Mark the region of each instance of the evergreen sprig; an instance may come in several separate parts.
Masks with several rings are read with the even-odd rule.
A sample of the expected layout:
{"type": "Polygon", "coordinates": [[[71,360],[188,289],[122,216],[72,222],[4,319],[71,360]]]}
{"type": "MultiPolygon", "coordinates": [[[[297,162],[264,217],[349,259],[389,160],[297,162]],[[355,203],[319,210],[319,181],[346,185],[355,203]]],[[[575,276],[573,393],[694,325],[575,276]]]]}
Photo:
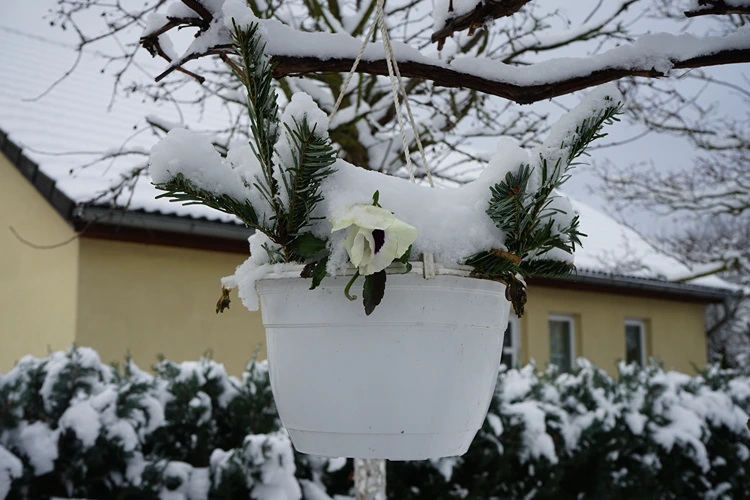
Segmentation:
{"type": "Polygon", "coordinates": [[[226,194],[218,194],[201,188],[181,173],[177,173],[171,180],[165,183],[155,185],[156,188],[165,192],[155,198],[166,198],[174,202],[181,202],[185,205],[203,205],[235,216],[248,226],[263,232],[269,231],[260,222],[254,208],[248,200],[239,201],[226,194]]]}
{"type": "Polygon", "coordinates": [[[571,272],[575,270],[575,266],[571,263],[563,261],[546,259],[535,259],[531,260],[523,261],[519,267],[520,273],[525,276],[533,276],[553,278],[559,278],[568,276],[571,272]]]}
{"type": "Polygon", "coordinates": [[[544,258],[553,248],[572,254],[585,235],[579,231],[579,220],[577,216],[571,218],[567,224],[560,224],[557,215],[566,216],[566,212],[554,206],[555,192],[570,177],[569,170],[575,165],[574,160],[583,154],[591,142],[606,135],[601,132],[602,126],[616,120],[622,106],[607,97],[610,102],[592,116],[582,119],[567,135],[573,138],[570,142],[560,144],[555,154],[546,156],[540,153],[538,168],[538,187],[533,189],[535,169],[530,164],[521,164],[517,170],[507,173],[503,180],[491,187],[491,198],[486,212],[494,223],[506,236],[505,243],[507,251],[494,250],[481,252],[470,257],[465,263],[474,267],[476,275],[492,279],[500,279],[506,283],[516,314],[521,315],[526,299],[525,286],[520,279],[532,276],[553,277],[567,276],[575,268],[570,264],[544,258]]]}
{"type": "Polygon", "coordinates": [[[236,216],[248,226],[267,235],[277,247],[264,246],[272,263],[287,262],[302,262],[325,249],[325,241],[318,239],[307,231],[313,219],[312,212],[323,198],[320,192],[321,182],[334,171],[330,167],[335,161],[336,155],[330,140],[324,132],[311,125],[307,117],[293,118],[293,124],[281,125],[276,92],[273,85],[273,68],[270,58],[264,53],[265,43],[255,22],[244,29],[235,24],[231,33],[236,59],[228,60],[233,72],[245,88],[252,140],[250,144],[261,168],[261,173],[247,189],[257,189],[267,206],[265,210],[253,206],[249,199],[236,199],[226,194],[218,194],[202,188],[179,172],[168,182],[155,186],[165,192],[158,197],[165,198],[188,205],[199,204],[236,216]],[[291,165],[284,165],[276,147],[283,132],[291,152],[291,165]],[[289,206],[282,202],[281,192],[283,187],[289,206]],[[259,214],[271,214],[260,218],[259,214]]]}
{"type": "Polygon", "coordinates": [[[273,162],[274,148],[279,136],[279,118],[277,97],[273,84],[272,65],[268,56],[264,53],[265,43],[259,32],[257,23],[251,23],[245,31],[235,24],[231,33],[234,50],[238,54],[241,65],[231,64],[233,71],[246,89],[251,131],[254,144],[250,144],[261,165],[263,176],[262,182],[257,185],[278,218],[283,209],[278,198],[278,184],[273,176],[274,166],[273,162]]]}
{"type": "Polygon", "coordinates": [[[601,132],[602,127],[613,123],[619,121],[618,115],[619,115],[623,106],[619,103],[615,103],[610,97],[604,98],[611,104],[591,117],[584,118],[576,128],[573,141],[567,147],[564,143],[561,149],[567,149],[568,153],[568,164],[572,166],[574,160],[586,152],[587,147],[596,140],[604,137],[608,134],[601,132]]]}
{"type": "MultiPolygon", "coordinates": [[[[289,242],[295,254],[304,258],[309,257],[302,246],[309,243],[313,236],[308,233],[303,233],[304,229],[310,225],[314,209],[323,199],[320,189],[321,183],[335,171],[330,166],[336,161],[336,155],[329,138],[316,131],[316,127],[311,125],[304,115],[300,121],[294,120],[294,127],[285,124],[287,138],[292,150],[292,165],[283,170],[282,178],[288,201],[288,210],[284,215],[284,238],[289,242]]],[[[325,247],[325,243],[318,239],[318,247],[325,247]]]]}
{"type": "Polygon", "coordinates": [[[310,221],[312,212],[319,202],[323,201],[323,197],[320,192],[320,186],[323,180],[335,171],[330,166],[336,161],[335,153],[329,139],[315,133],[315,127],[311,128],[306,118],[300,123],[296,121],[294,130],[287,125],[287,129],[294,145],[293,153],[295,166],[287,170],[284,179],[288,180],[286,186],[289,197],[289,206],[288,227],[290,236],[296,236],[310,221]]]}

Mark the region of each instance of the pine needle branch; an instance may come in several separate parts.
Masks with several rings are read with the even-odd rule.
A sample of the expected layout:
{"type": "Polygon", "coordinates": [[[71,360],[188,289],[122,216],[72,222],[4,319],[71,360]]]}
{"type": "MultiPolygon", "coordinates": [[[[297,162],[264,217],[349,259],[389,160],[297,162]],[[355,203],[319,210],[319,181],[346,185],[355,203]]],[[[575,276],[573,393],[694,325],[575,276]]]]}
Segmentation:
{"type": "Polygon", "coordinates": [[[273,84],[273,66],[269,58],[264,52],[265,44],[259,32],[257,23],[252,23],[245,31],[235,24],[231,33],[234,49],[239,58],[239,65],[233,63],[230,67],[246,89],[251,132],[253,140],[253,151],[260,162],[263,174],[262,182],[256,185],[271,207],[277,221],[285,216],[284,209],[278,198],[279,187],[273,175],[274,167],[273,163],[274,147],[279,135],[279,118],[277,97],[273,84]]]}
{"type": "Polygon", "coordinates": [[[166,198],[173,202],[180,202],[184,205],[203,205],[237,217],[248,226],[265,233],[269,232],[268,228],[261,226],[256,212],[248,200],[240,201],[224,194],[217,194],[199,187],[179,172],[169,182],[155,185],[156,188],[166,192],[156,198],[166,198]]]}
{"type": "Polygon", "coordinates": [[[316,127],[311,128],[306,116],[299,122],[295,120],[294,128],[286,125],[287,135],[292,147],[293,160],[294,166],[283,172],[289,201],[288,214],[286,223],[288,235],[292,238],[297,237],[306,228],[310,225],[311,215],[315,208],[323,199],[320,189],[321,183],[334,171],[330,166],[337,160],[330,139],[314,131],[316,127]]]}
{"type": "Polygon", "coordinates": [[[548,277],[565,277],[575,268],[569,263],[543,257],[549,252],[556,249],[572,255],[584,234],[579,231],[579,220],[577,216],[571,217],[554,203],[556,198],[555,191],[570,178],[569,171],[575,165],[574,160],[582,155],[591,142],[604,136],[601,132],[602,125],[616,121],[622,105],[607,97],[603,106],[591,116],[582,119],[563,135],[572,138],[570,142],[561,144],[556,148],[549,146],[539,158],[538,187],[534,191],[530,186],[536,170],[531,165],[523,164],[513,171],[508,173],[502,181],[491,187],[491,197],[487,213],[495,225],[506,235],[505,244],[507,251],[487,251],[478,253],[467,259],[466,264],[473,266],[477,275],[491,279],[501,279],[508,285],[507,292],[517,314],[522,314],[526,296],[525,286],[517,277],[543,276],[548,277]]]}

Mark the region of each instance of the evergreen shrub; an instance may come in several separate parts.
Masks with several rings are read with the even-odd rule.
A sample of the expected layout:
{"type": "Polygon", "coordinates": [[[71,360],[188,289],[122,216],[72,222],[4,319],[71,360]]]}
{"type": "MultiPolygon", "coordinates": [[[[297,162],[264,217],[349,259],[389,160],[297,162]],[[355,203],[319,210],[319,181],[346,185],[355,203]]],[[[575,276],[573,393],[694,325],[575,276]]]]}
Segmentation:
{"type": "MultiPolygon", "coordinates": [[[[302,500],[339,500],[352,494],[352,460],[316,458],[294,452],[274,409],[266,363],[251,361],[240,378],[228,376],[222,365],[207,358],[179,364],[164,360],[154,366],[154,374],[144,372],[128,359],[120,368],[104,365],[92,349],[76,348],[40,359],[25,356],[7,375],[0,375],[0,499],[52,498],[205,500],[210,499],[302,500]]],[[[653,366],[643,367],[619,365],[616,379],[582,359],[574,373],[560,373],[554,367],[540,373],[533,364],[517,370],[502,370],[486,422],[466,455],[427,461],[388,462],[388,496],[392,499],[617,498],[750,499],[750,373],[713,366],[694,377],[653,366]]]]}

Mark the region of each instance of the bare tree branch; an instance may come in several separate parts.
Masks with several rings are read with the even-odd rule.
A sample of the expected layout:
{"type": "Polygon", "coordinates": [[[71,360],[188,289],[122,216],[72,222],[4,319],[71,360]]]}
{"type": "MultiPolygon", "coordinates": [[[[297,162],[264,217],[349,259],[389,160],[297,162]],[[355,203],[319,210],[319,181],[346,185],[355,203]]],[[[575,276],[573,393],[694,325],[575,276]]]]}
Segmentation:
{"type": "Polygon", "coordinates": [[[750,4],[744,5],[728,5],[725,0],[698,0],[698,4],[700,8],[683,12],[687,18],[710,15],[728,15],[733,14],[750,15],[750,4]]]}
{"type": "MultiPolygon", "coordinates": [[[[716,41],[716,37],[707,37],[702,40],[706,45],[705,50],[693,50],[688,57],[648,54],[650,58],[636,51],[623,57],[623,46],[588,59],[587,68],[566,78],[554,77],[545,81],[538,77],[534,84],[516,84],[532,71],[537,75],[545,74],[544,68],[549,67],[551,75],[559,75],[560,60],[551,60],[524,67],[514,67],[490,60],[482,61],[484,65],[495,65],[502,69],[505,78],[489,78],[481,72],[475,72],[463,64],[461,69],[449,66],[438,60],[427,62],[405,59],[400,64],[402,76],[431,81],[438,86],[470,89],[497,96],[522,104],[527,104],[559,96],[626,77],[636,76],[654,78],[667,76],[669,69],[683,69],[750,62],[750,41],[737,36],[737,46],[717,51],[710,43],[716,41]]],[[[283,53],[287,48],[276,50],[270,39],[267,51],[275,61],[274,76],[278,78],[328,72],[347,72],[353,66],[354,58],[332,58],[317,56],[294,56],[283,53]]],[[[189,61],[212,55],[232,53],[232,46],[227,43],[221,43],[203,51],[190,54],[175,62],[155,78],[160,81],[189,61]]],[[[376,75],[388,75],[387,63],[384,58],[369,58],[360,62],[356,72],[376,75]]],[[[152,33],[141,39],[141,43],[153,54],[157,54],[169,60],[159,44],[159,38],[152,33]]],[[[311,45],[318,40],[315,34],[296,33],[309,38],[311,45]]],[[[650,40],[647,35],[639,39],[644,45],[650,40]]],[[[656,42],[664,43],[664,37],[671,36],[661,34],[656,42]]],[[[195,26],[195,20],[182,20],[191,26],[195,26]]],[[[153,33],[165,33],[161,28],[153,33]]],[[[170,20],[168,24],[172,26],[175,20],[170,20]]],[[[569,59],[572,66],[575,59],[569,59]]]]}
{"type": "MultiPolygon", "coordinates": [[[[511,16],[532,0],[492,0],[486,1],[478,0],[478,3],[474,10],[466,14],[456,17],[450,18],[446,23],[444,27],[435,32],[431,36],[431,41],[438,44],[438,50],[442,50],[446,38],[457,32],[468,30],[471,37],[475,29],[480,28],[487,23],[499,18],[511,16]]],[[[449,8],[452,12],[452,1],[449,8]]]]}
{"type": "MultiPolygon", "coordinates": [[[[522,85],[490,79],[480,76],[468,74],[443,65],[435,65],[409,61],[405,61],[399,64],[402,75],[409,78],[418,78],[431,81],[438,86],[470,89],[497,96],[522,104],[527,104],[568,94],[605,83],[633,76],[656,78],[667,76],[668,72],[659,70],[647,63],[641,62],[640,66],[631,64],[609,67],[605,64],[587,74],[563,79],[551,79],[545,82],[532,85],[522,85]]],[[[351,67],[354,59],[324,59],[309,57],[274,56],[274,76],[278,78],[324,72],[347,72],[351,67]]],[[[672,60],[665,58],[671,65],[673,69],[683,69],[750,62],[750,48],[735,50],[727,50],[682,60],[672,60]]],[[[361,61],[357,69],[358,73],[388,76],[386,61],[382,60],[361,61]]],[[[540,67],[546,63],[537,63],[540,67]]],[[[527,70],[528,66],[519,70],[527,70]]]]}

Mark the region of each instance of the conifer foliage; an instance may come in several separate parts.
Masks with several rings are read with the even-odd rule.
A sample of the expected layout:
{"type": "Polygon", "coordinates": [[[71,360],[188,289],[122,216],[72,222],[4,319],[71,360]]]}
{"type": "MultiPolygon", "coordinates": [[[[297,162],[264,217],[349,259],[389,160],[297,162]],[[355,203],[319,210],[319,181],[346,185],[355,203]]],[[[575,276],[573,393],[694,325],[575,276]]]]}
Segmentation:
{"type": "MultiPolygon", "coordinates": [[[[41,359],[26,357],[6,375],[0,375],[0,500],[64,498],[197,500],[230,499],[279,500],[326,500],[347,498],[352,493],[352,461],[323,459],[295,453],[279,422],[273,402],[266,363],[250,362],[241,379],[228,376],[222,365],[209,359],[178,364],[164,360],[155,365],[153,376],[127,360],[120,369],[103,365],[94,351],[80,347],[41,359]]],[[[552,368],[540,373],[534,365],[501,372],[486,422],[465,456],[428,461],[388,462],[388,497],[409,500],[516,498],[750,499],[750,373],[711,367],[697,377],[664,370],[657,365],[642,367],[619,365],[619,380],[581,359],[574,373],[561,373],[552,368]]]]}
{"type": "Polygon", "coordinates": [[[327,131],[315,123],[311,123],[306,115],[292,116],[286,121],[280,118],[270,59],[264,52],[265,41],[258,31],[258,25],[253,23],[246,30],[235,25],[232,34],[232,44],[237,55],[236,62],[227,60],[235,76],[245,89],[251,136],[250,145],[260,166],[259,172],[249,179],[245,179],[245,188],[259,192],[264,206],[254,206],[250,200],[242,200],[202,188],[181,174],[177,174],[169,181],[155,186],[165,192],[159,196],[187,204],[201,204],[236,216],[248,226],[266,235],[279,249],[267,249],[272,262],[302,262],[325,247],[325,243],[308,232],[313,210],[321,200],[320,187],[323,180],[333,172],[331,166],[337,158],[327,131]]]}
{"type": "Polygon", "coordinates": [[[522,316],[526,297],[525,286],[522,279],[533,276],[546,277],[564,277],[574,270],[573,262],[549,258],[553,249],[572,256],[583,235],[579,230],[579,216],[573,216],[571,208],[562,208],[555,202],[561,198],[557,191],[570,177],[569,171],[591,143],[605,135],[601,131],[603,126],[617,120],[622,105],[608,98],[609,104],[592,116],[587,115],[575,116],[557,125],[558,129],[546,142],[535,166],[522,164],[514,171],[507,173],[504,180],[494,185],[487,213],[493,222],[506,236],[505,244],[507,251],[492,250],[479,253],[467,259],[467,264],[474,266],[476,275],[492,279],[501,279],[508,285],[507,294],[517,315],[522,316]]]}

